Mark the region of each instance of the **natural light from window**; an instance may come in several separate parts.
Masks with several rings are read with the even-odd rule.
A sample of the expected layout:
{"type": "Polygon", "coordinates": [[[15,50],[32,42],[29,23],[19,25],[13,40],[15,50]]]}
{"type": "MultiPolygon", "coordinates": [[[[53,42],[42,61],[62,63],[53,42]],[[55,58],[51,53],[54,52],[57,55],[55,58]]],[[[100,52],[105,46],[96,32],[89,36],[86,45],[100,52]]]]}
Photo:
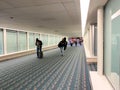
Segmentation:
{"type": "Polygon", "coordinates": [[[90,0],[80,0],[80,4],[81,12],[81,17],[82,29],[82,37],[84,35],[86,23],[88,11],[90,0]]]}

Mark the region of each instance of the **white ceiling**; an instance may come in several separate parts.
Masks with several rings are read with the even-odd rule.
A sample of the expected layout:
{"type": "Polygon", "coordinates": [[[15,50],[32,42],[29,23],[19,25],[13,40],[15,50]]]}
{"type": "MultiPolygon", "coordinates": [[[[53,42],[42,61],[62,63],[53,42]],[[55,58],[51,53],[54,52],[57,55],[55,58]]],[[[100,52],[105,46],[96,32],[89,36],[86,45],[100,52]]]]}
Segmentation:
{"type": "MultiPolygon", "coordinates": [[[[25,29],[33,31],[38,32],[50,33],[63,35],[68,36],[81,36],[81,30],[80,7],[79,0],[0,0],[0,24],[4,26],[7,26],[8,24],[11,29],[13,24],[15,28],[18,28],[25,29]]],[[[94,16],[96,17],[96,13],[98,6],[101,6],[105,4],[107,0],[91,0],[89,12],[88,22],[93,23],[91,22],[96,22],[96,18],[94,18],[94,16]]]]}

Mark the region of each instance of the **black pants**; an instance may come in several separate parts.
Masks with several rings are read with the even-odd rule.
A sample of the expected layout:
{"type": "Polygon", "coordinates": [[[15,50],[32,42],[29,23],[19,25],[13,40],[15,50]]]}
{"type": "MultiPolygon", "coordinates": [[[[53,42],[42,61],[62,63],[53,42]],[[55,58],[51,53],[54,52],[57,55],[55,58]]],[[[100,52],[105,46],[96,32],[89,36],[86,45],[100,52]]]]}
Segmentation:
{"type": "Polygon", "coordinates": [[[42,46],[38,46],[40,47],[37,47],[37,56],[39,59],[39,56],[40,58],[39,53],[42,52],[42,46]]]}

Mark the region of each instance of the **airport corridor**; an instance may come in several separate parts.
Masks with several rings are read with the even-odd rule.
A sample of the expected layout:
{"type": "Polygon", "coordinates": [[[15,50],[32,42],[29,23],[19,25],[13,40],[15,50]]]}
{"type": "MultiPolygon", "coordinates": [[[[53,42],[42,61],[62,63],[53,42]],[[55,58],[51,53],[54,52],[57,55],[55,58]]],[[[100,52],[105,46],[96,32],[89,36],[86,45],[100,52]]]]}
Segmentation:
{"type": "Polygon", "coordinates": [[[35,54],[22,57],[10,60],[4,62],[0,62],[0,90],[92,90],[91,88],[89,74],[87,66],[85,53],[84,48],[84,46],[76,46],[78,47],[72,46],[74,47],[68,47],[65,52],[63,57],[60,55],[60,51],[59,48],[43,52],[44,54],[44,58],[42,59],[38,59],[35,54]]]}

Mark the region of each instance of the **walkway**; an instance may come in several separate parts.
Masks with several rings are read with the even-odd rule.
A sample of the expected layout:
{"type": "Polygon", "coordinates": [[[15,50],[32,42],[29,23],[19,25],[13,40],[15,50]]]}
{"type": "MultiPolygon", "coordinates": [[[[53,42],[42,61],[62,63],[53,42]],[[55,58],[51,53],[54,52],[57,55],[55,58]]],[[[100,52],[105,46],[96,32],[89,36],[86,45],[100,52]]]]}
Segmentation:
{"type": "Polygon", "coordinates": [[[57,49],[46,51],[44,53],[44,58],[42,59],[38,59],[35,54],[18,58],[11,60],[3,62],[0,62],[0,90],[91,90],[90,82],[89,79],[89,75],[86,62],[86,59],[83,46],[78,46],[80,47],[68,47],[66,51],[64,56],[60,56],[60,53],[59,49],[57,49]]]}

